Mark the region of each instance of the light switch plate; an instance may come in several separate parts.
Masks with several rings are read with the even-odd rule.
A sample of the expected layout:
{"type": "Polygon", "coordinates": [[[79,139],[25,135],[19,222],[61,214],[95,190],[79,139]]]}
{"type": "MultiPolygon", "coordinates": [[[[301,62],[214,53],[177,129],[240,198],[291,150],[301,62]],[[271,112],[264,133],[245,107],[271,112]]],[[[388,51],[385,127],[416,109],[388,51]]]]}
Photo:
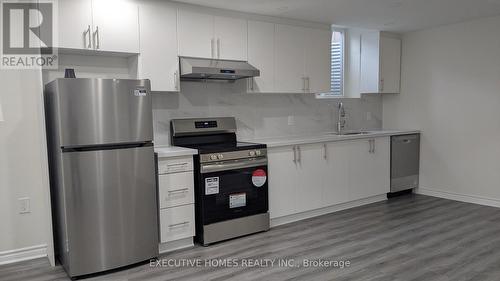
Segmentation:
{"type": "Polygon", "coordinates": [[[28,197],[21,197],[23,198],[18,198],[18,202],[19,212],[21,214],[29,213],[31,212],[30,207],[30,198],[28,197]]]}

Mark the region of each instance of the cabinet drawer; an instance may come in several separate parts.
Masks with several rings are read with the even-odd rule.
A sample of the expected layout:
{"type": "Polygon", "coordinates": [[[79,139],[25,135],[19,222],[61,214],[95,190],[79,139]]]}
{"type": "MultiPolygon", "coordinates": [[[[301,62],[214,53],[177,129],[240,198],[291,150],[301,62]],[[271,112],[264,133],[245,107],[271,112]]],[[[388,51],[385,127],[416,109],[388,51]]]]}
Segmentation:
{"type": "Polygon", "coordinates": [[[158,171],[160,175],[163,174],[182,172],[193,171],[193,159],[190,155],[189,157],[180,157],[164,158],[160,158],[158,161],[158,171]]]}
{"type": "Polygon", "coordinates": [[[172,241],[185,238],[192,237],[195,235],[195,227],[194,208],[193,204],[170,208],[160,210],[160,219],[161,239],[161,243],[172,241]]]}
{"type": "Polygon", "coordinates": [[[159,191],[160,209],[182,205],[190,204],[194,203],[194,176],[193,172],[184,172],[180,173],[167,174],[159,175],[159,191]]]}

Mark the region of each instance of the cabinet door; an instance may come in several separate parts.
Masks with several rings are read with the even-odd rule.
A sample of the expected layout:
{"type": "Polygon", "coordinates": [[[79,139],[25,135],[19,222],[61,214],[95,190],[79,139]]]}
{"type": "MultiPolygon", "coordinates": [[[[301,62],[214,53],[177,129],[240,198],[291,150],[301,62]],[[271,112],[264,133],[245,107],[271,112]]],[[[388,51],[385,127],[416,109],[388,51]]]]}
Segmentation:
{"type": "Polygon", "coordinates": [[[350,200],[356,200],[387,193],[390,189],[390,169],[389,171],[390,161],[389,142],[388,138],[379,138],[375,139],[352,141],[351,152],[351,159],[349,175],[350,187],[350,200]]]}
{"type": "Polygon", "coordinates": [[[94,0],[92,3],[94,30],[94,45],[95,49],[104,51],[117,52],[139,53],[139,29],[138,6],[133,1],[115,0],[109,0],[105,1],[99,0],[94,0]]]}
{"type": "Polygon", "coordinates": [[[275,39],[275,91],[282,93],[301,93],[305,92],[304,65],[304,55],[305,33],[305,29],[301,27],[277,24],[276,26],[275,39]]]}
{"type": "Polygon", "coordinates": [[[181,10],[178,11],[178,33],[179,55],[192,57],[213,58],[215,57],[214,23],[214,17],[210,15],[181,10]]]}
{"type": "Polygon", "coordinates": [[[93,49],[91,39],[93,27],[92,24],[92,7],[91,0],[67,0],[58,2],[58,39],[59,41],[57,47],[61,48],[80,49],[93,49]]]}
{"type": "Polygon", "coordinates": [[[141,2],[139,9],[140,17],[140,48],[139,79],[151,79],[151,91],[179,91],[179,65],[177,47],[177,35],[176,22],[177,13],[176,9],[171,7],[166,2],[141,2]]]}
{"type": "Polygon", "coordinates": [[[380,89],[379,86],[379,61],[380,57],[379,52],[379,48],[380,32],[364,32],[361,36],[361,50],[360,89],[361,93],[379,93],[380,89]]]}
{"type": "Polygon", "coordinates": [[[307,77],[306,86],[307,92],[312,93],[323,93],[330,92],[331,62],[330,54],[331,44],[331,31],[327,30],[307,28],[306,30],[305,51],[305,76],[307,77]]]}
{"type": "Polygon", "coordinates": [[[269,203],[270,217],[273,218],[289,215],[296,213],[296,175],[296,165],[294,161],[294,149],[290,146],[288,147],[282,147],[272,148],[268,150],[269,188],[269,203]]]}
{"type": "Polygon", "coordinates": [[[248,62],[255,67],[260,70],[260,76],[249,79],[248,92],[274,92],[274,40],[275,24],[271,23],[252,21],[248,21],[248,62]]]}
{"type": "Polygon", "coordinates": [[[373,181],[375,184],[373,187],[373,195],[385,194],[390,192],[390,137],[386,137],[382,138],[375,138],[374,143],[373,153],[375,157],[374,161],[374,165],[371,169],[373,176],[373,181]]]}
{"type": "Polygon", "coordinates": [[[247,21],[240,19],[216,16],[214,19],[214,30],[217,58],[221,59],[240,60],[247,61],[247,21]]]}
{"type": "Polygon", "coordinates": [[[297,152],[298,158],[297,165],[298,167],[296,175],[297,193],[297,211],[300,212],[317,209],[321,207],[323,193],[322,176],[322,168],[324,164],[323,159],[323,144],[314,144],[312,145],[305,145],[297,146],[298,151],[297,152]]]}
{"type": "Polygon", "coordinates": [[[382,36],[380,39],[380,89],[382,93],[400,93],[400,84],[401,62],[401,40],[397,38],[394,38],[382,36]]]}
{"type": "Polygon", "coordinates": [[[325,150],[323,155],[324,161],[322,172],[323,176],[323,192],[322,201],[324,206],[329,206],[344,203],[349,201],[349,174],[350,152],[350,142],[332,142],[324,145],[325,150]]]}

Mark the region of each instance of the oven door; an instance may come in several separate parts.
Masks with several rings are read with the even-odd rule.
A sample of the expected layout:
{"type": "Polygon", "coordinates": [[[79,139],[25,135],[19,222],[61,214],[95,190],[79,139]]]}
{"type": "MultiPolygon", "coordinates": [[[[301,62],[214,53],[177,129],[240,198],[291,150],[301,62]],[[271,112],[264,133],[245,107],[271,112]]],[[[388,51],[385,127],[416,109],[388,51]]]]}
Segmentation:
{"type": "Polygon", "coordinates": [[[201,175],[198,193],[200,196],[202,224],[205,225],[221,221],[262,213],[267,213],[268,207],[267,157],[233,160],[214,163],[205,163],[200,165],[200,171],[201,175]]]}

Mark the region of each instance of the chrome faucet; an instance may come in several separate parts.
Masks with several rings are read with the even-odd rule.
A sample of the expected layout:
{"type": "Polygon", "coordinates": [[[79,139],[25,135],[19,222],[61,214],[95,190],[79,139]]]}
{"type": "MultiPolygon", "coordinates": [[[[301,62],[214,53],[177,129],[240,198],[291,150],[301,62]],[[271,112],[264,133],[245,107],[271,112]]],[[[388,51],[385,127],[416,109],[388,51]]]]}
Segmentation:
{"type": "Polygon", "coordinates": [[[338,111],[337,131],[337,132],[339,135],[343,134],[344,128],[345,130],[346,120],[346,115],[343,103],[341,102],[339,102],[337,107],[338,111]]]}

